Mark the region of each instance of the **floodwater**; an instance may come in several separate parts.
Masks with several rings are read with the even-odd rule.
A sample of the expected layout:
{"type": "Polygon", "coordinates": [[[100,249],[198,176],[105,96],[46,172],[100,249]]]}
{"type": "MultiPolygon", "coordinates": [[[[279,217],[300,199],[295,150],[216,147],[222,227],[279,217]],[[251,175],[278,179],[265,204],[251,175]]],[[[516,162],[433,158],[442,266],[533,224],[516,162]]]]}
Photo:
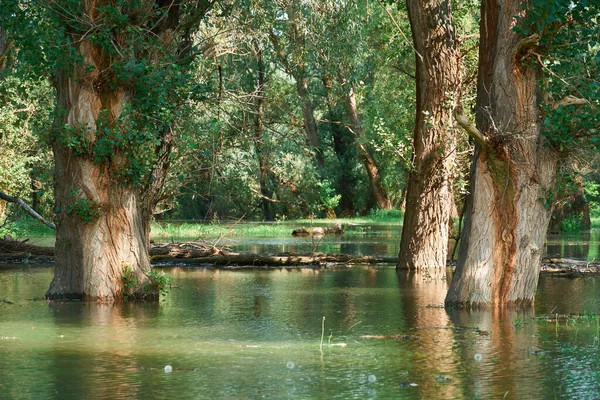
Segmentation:
{"type": "MultiPolygon", "coordinates": [[[[14,303],[0,302],[0,399],[92,399],[99,398],[240,399],[270,398],[285,399],[369,399],[471,399],[475,398],[540,399],[561,398],[600,399],[600,292],[600,280],[541,277],[534,310],[505,312],[447,310],[442,307],[449,279],[434,278],[414,273],[397,273],[392,265],[379,267],[357,266],[350,269],[225,271],[177,267],[163,270],[173,278],[174,289],[157,304],[106,305],[79,303],[47,303],[41,299],[52,280],[52,269],[44,266],[0,265],[0,299],[14,303]]],[[[557,240],[556,246],[567,247],[576,239],[557,240]]],[[[380,239],[364,240],[372,244],[380,239]]]]}

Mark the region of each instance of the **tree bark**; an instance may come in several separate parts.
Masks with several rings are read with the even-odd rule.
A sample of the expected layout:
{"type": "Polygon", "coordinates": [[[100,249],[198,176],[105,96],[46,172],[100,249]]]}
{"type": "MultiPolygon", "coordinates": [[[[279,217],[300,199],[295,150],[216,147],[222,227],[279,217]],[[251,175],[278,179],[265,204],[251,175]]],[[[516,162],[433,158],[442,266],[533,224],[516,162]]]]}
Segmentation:
{"type": "Polygon", "coordinates": [[[428,269],[432,271],[442,271],[446,265],[449,231],[449,220],[452,208],[452,169],[455,158],[456,139],[452,112],[460,95],[460,60],[449,0],[420,0],[418,1],[407,1],[408,11],[416,54],[416,89],[417,97],[416,120],[413,145],[413,165],[408,178],[405,213],[397,268],[402,269],[428,269]]]}
{"type": "MultiPolygon", "coordinates": [[[[150,60],[156,63],[164,63],[167,52],[177,61],[186,55],[186,39],[175,45],[177,34],[190,29],[210,9],[211,3],[201,1],[188,17],[186,28],[179,25],[180,3],[146,1],[135,9],[120,5],[114,8],[149,36],[147,44],[141,49],[131,49],[128,35],[137,30],[115,29],[110,31],[109,45],[104,41],[95,41],[89,31],[110,23],[110,15],[101,10],[103,2],[82,2],[80,17],[58,11],[66,33],[70,35],[74,52],[82,59],[71,70],[59,69],[53,81],[57,92],[57,114],[55,118],[51,143],[55,159],[56,257],[55,276],[46,295],[48,299],[74,298],[97,301],[117,301],[122,299],[122,275],[126,268],[130,268],[138,285],[148,282],[150,263],[148,254],[150,227],[153,209],[160,199],[169,166],[174,137],[172,122],[162,124],[147,138],[136,137],[121,144],[119,136],[127,135],[127,127],[111,138],[115,144],[99,143],[107,148],[99,159],[94,146],[101,133],[97,128],[108,130],[130,117],[124,111],[134,103],[134,83],[119,80],[115,68],[131,60],[127,57],[150,60]],[[154,152],[152,162],[144,179],[135,184],[119,175],[133,156],[122,147],[139,146],[154,152]],[[86,22],[91,28],[82,34],[82,21],[86,22]]],[[[57,10],[62,5],[55,3],[57,10]]]]}
{"type": "Polygon", "coordinates": [[[341,86],[346,89],[344,98],[346,109],[351,125],[351,131],[353,132],[359,155],[367,173],[370,192],[378,208],[384,210],[390,210],[392,206],[391,202],[382,184],[378,165],[370,150],[364,142],[364,135],[361,120],[358,113],[355,94],[352,86],[344,77],[340,75],[341,86]]]}
{"type": "Polygon", "coordinates": [[[476,125],[486,142],[477,144],[470,179],[470,192],[456,270],[446,300],[446,304],[470,307],[491,307],[513,305],[525,306],[532,305],[537,286],[544,243],[552,208],[544,202],[552,188],[556,172],[557,158],[551,148],[545,145],[541,132],[541,117],[538,110],[540,71],[526,59],[529,50],[535,43],[534,37],[524,38],[514,31],[515,16],[523,15],[525,2],[521,0],[483,0],[481,9],[480,47],[476,125]]]}
{"type": "MultiPolygon", "coordinates": [[[[150,269],[148,254],[147,228],[150,224],[148,213],[143,211],[140,197],[133,188],[120,184],[111,173],[123,161],[116,154],[109,165],[96,165],[90,157],[75,154],[73,150],[66,148],[57,139],[52,144],[56,164],[54,189],[57,225],[55,250],[57,261],[54,278],[46,295],[48,299],[75,298],[96,301],[114,301],[122,298],[121,290],[123,286],[121,275],[126,267],[133,268],[137,281],[144,282],[150,269]]],[[[55,81],[59,110],[63,110],[62,119],[58,116],[56,123],[60,126],[67,124],[74,129],[80,129],[91,143],[95,138],[96,121],[102,110],[108,111],[114,120],[120,116],[124,105],[130,100],[130,93],[123,86],[109,92],[98,92],[88,82],[98,81],[98,73],[104,69],[102,63],[108,61],[97,58],[98,50],[86,39],[77,44],[77,51],[87,63],[87,67],[80,66],[71,77],[65,70],[59,73],[55,81]]]]}

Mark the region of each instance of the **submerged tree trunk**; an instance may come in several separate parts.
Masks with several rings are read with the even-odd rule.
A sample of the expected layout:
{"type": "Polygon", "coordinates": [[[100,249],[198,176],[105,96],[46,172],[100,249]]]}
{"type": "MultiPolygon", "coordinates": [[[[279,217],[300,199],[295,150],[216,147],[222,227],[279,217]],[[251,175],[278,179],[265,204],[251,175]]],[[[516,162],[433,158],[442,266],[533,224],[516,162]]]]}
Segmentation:
{"type": "MultiPolygon", "coordinates": [[[[109,165],[97,165],[89,156],[81,155],[63,145],[62,140],[54,140],[52,144],[56,164],[55,181],[55,197],[57,226],[55,251],[57,259],[54,278],[46,295],[48,299],[76,298],[100,301],[112,301],[121,298],[122,281],[121,276],[126,267],[132,268],[140,283],[146,280],[145,274],[150,271],[145,227],[149,226],[149,221],[143,221],[149,215],[142,210],[139,196],[134,189],[121,184],[110,174],[123,160],[116,155],[109,165]]],[[[101,62],[89,65],[91,72],[80,66],[72,77],[65,72],[59,73],[55,83],[58,99],[58,108],[63,112],[63,118],[56,121],[58,127],[67,124],[74,129],[79,129],[91,143],[95,139],[96,122],[101,111],[107,111],[114,120],[120,116],[124,105],[129,101],[130,95],[124,87],[108,92],[97,92],[85,82],[94,81],[103,66],[101,62]]],[[[88,41],[84,40],[79,43],[77,50],[84,59],[91,63],[96,48],[88,41]]]]}
{"type": "Polygon", "coordinates": [[[524,0],[484,0],[481,9],[480,50],[477,107],[477,129],[471,129],[478,141],[471,171],[471,192],[468,203],[456,270],[446,300],[446,304],[464,306],[532,305],[536,291],[544,243],[551,214],[550,207],[545,200],[552,189],[556,170],[557,159],[551,148],[546,145],[540,131],[542,119],[538,111],[539,91],[539,70],[526,59],[529,50],[536,45],[536,37],[525,38],[514,32],[515,16],[525,13],[524,0]]]}
{"type": "MultiPolygon", "coordinates": [[[[57,261],[54,278],[46,295],[48,299],[74,298],[98,301],[113,301],[122,299],[123,273],[129,268],[139,287],[147,282],[150,265],[148,253],[150,226],[153,208],[160,199],[169,166],[174,137],[168,107],[163,107],[158,118],[148,110],[143,98],[134,97],[136,84],[143,84],[146,96],[169,76],[164,70],[152,70],[146,60],[158,65],[162,62],[173,68],[186,53],[187,41],[175,42],[180,12],[179,3],[143,2],[138,9],[120,5],[110,8],[111,13],[101,11],[103,3],[85,2],[81,4],[81,16],[62,12],[64,4],[53,3],[67,34],[71,35],[73,50],[81,59],[71,70],[59,69],[54,82],[57,93],[57,110],[51,140],[55,161],[56,244],[55,249],[57,261]],[[115,12],[141,29],[125,29],[119,27],[101,32],[112,35],[108,40],[96,41],[83,24],[87,23],[95,29],[112,24],[115,12]],[[145,46],[141,49],[129,47],[140,37],[129,37],[144,31],[145,46]],[[143,67],[133,74],[127,69],[130,64],[143,67]],[[143,161],[147,164],[147,168],[133,168],[143,161]],[[139,174],[138,179],[127,176],[135,173],[139,174]]],[[[200,2],[193,12],[196,19],[210,8],[210,3],[200,2]]],[[[160,99],[167,104],[172,99],[165,97],[160,99]]],[[[186,73],[183,66],[177,73],[186,73]]]]}
{"type": "Polygon", "coordinates": [[[397,268],[402,269],[421,269],[440,270],[446,267],[449,223],[453,200],[451,190],[456,141],[452,111],[458,101],[460,85],[460,60],[449,0],[420,0],[418,1],[407,1],[408,11],[416,54],[416,71],[417,97],[416,120],[413,145],[413,167],[409,174],[406,199],[406,207],[397,268]]]}
{"type": "Polygon", "coordinates": [[[391,202],[382,184],[378,166],[370,150],[364,142],[364,135],[360,118],[358,113],[355,94],[352,86],[342,75],[340,79],[343,88],[345,86],[345,103],[346,109],[351,125],[359,155],[367,173],[369,184],[370,193],[378,208],[384,210],[390,210],[392,206],[391,202]]]}

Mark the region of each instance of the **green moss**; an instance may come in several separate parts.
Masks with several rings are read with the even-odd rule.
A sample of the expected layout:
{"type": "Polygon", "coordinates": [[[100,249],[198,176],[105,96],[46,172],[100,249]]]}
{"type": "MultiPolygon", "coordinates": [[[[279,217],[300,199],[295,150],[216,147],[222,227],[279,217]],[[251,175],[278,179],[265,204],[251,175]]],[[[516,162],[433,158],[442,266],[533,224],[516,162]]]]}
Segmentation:
{"type": "Polygon", "coordinates": [[[507,161],[501,159],[498,155],[491,151],[487,155],[486,163],[495,187],[496,188],[502,191],[501,197],[504,204],[512,203],[515,196],[516,192],[510,171],[510,167],[507,161]]]}

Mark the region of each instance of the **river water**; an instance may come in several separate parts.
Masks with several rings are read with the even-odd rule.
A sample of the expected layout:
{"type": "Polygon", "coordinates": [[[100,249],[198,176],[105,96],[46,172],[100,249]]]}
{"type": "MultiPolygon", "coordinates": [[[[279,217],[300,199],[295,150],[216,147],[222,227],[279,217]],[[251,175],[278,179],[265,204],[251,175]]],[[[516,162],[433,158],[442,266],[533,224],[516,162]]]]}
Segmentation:
{"type": "MultiPolygon", "coordinates": [[[[449,279],[433,278],[415,273],[397,273],[392,265],[376,267],[358,266],[348,269],[313,269],[229,271],[182,267],[164,269],[176,287],[157,304],[104,305],[80,303],[48,303],[41,300],[52,279],[51,266],[0,265],[0,298],[15,304],[0,302],[0,399],[166,398],[173,399],[257,398],[324,399],[337,398],[462,399],[483,398],[534,399],[561,398],[600,399],[600,323],[595,314],[600,313],[600,280],[541,277],[534,310],[504,312],[447,310],[442,307],[449,279]]],[[[390,251],[379,234],[365,235],[347,244],[356,253],[389,255],[390,251]]],[[[562,249],[579,248],[573,254],[588,258],[598,244],[593,237],[586,246],[575,238],[557,238],[554,245],[562,249]]],[[[232,243],[238,249],[264,249],[275,245],[275,239],[264,238],[252,243],[232,243]]],[[[317,250],[335,249],[349,239],[339,238],[317,250]]],[[[306,238],[283,245],[304,248],[311,239],[306,238]]],[[[393,232],[388,241],[396,241],[393,232]]]]}

